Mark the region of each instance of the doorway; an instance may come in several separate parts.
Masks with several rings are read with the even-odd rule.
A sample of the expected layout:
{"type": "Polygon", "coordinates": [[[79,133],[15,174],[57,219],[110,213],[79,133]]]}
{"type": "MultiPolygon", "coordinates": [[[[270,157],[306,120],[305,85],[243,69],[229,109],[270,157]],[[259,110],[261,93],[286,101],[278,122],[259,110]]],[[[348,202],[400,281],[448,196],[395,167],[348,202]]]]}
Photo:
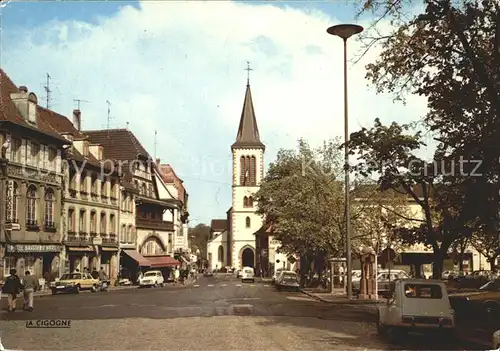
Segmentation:
{"type": "Polygon", "coordinates": [[[242,266],[245,267],[250,267],[254,268],[255,260],[255,256],[254,252],[251,248],[247,248],[243,250],[242,255],[242,266]]]}

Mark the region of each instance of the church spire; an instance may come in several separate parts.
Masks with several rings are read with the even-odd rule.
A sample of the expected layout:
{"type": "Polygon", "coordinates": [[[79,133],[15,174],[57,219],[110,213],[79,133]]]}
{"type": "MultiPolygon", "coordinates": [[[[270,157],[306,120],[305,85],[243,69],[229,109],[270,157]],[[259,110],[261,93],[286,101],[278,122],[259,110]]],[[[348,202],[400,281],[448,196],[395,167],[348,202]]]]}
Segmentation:
{"type": "MultiPolygon", "coordinates": [[[[254,109],[249,82],[249,77],[247,77],[247,84],[244,102],[237,135],[236,138],[236,142],[232,145],[232,149],[237,148],[258,148],[265,149],[265,145],[261,142],[254,109]]],[[[251,70],[249,67],[245,70],[249,71],[251,70]]]]}

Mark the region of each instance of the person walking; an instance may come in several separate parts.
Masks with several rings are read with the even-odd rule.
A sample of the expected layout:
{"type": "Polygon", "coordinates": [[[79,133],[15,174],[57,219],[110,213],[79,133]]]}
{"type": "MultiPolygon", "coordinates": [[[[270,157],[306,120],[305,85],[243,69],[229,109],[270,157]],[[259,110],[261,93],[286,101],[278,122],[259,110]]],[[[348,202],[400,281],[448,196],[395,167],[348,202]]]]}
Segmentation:
{"type": "Polygon", "coordinates": [[[180,276],[180,272],[178,268],[179,267],[175,267],[174,274],[174,283],[177,284],[180,276]]]}
{"type": "Polygon", "coordinates": [[[23,287],[20,279],[15,269],[10,269],[10,276],[6,278],[5,282],[3,286],[3,293],[8,294],[8,312],[15,312],[16,308],[17,295],[19,294],[23,287]]]}
{"type": "Polygon", "coordinates": [[[101,268],[98,274],[99,274],[99,280],[103,281],[107,280],[108,277],[102,266],[101,268]]]}
{"type": "Polygon", "coordinates": [[[34,293],[39,290],[39,282],[37,278],[33,275],[31,275],[30,271],[26,271],[25,276],[23,280],[24,292],[23,290],[24,300],[24,305],[23,309],[31,312],[34,308],[34,293]]]}

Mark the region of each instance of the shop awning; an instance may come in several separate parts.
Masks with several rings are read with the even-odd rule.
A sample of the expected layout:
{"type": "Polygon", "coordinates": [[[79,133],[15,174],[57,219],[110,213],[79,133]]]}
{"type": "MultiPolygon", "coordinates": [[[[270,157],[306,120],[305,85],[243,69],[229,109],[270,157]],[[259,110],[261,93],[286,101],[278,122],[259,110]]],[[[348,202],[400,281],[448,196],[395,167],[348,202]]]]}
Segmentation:
{"type": "Polygon", "coordinates": [[[114,247],[101,247],[102,251],[118,251],[118,248],[114,247]]]}
{"type": "Polygon", "coordinates": [[[169,256],[158,256],[154,257],[148,257],[147,260],[151,263],[151,267],[153,268],[172,267],[179,266],[180,262],[169,256]]]}
{"type": "Polygon", "coordinates": [[[93,248],[89,246],[84,246],[86,247],[68,247],[69,252],[70,251],[77,252],[87,252],[94,251],[94,249],[93,248]]]}
{"type": "Polygon", "coordinates": [[[138,252],[135,250],[121,250],[131,258],[137,262],[139,266],[144,267],[151,267],[151,263],[138,252]]]}

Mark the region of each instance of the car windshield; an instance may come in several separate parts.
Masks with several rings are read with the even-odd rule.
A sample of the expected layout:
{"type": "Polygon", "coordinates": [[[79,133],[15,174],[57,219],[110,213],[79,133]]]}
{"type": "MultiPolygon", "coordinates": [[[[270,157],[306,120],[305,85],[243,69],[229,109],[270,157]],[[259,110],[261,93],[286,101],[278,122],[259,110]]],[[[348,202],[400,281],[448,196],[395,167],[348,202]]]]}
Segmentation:
{"type": "Polygon", "coordinates": [[[493,279],[495,280],[491,280],[479,288],[480,290],[495,291],[496,291],[500,290],[500,279],[493,279]]]}
{"type": "Polygon", "coordinates": [[[295,279],[297,278],[296,274],[290,273],[285,273],[283,276],[284,279],[290,280],[295,279]]]}
{"type": "Polygon", "coordinates": [[[155,272],[149,272],[144,275],[146,277],[156,276],[158,274],[155,272]]]}
{"type": "Polygon", "coordinates": [[[253,273],[253,270],[249,269],[245,269],[244,272],[247,273],[253,273]]]}
{"type": "Polygon", "coordinates": [[[81,279],[81,274],[75,273],[71,274],[64,274],[61,278],[60,280],[68,280],[81,279]]]}
{"type": "Polygon", "coordinates": [[[442,299],[443,295],[442,290],[440,285],[432,284],[405,284],[405,296],[408,298],[431,299],[442,299]]]}

